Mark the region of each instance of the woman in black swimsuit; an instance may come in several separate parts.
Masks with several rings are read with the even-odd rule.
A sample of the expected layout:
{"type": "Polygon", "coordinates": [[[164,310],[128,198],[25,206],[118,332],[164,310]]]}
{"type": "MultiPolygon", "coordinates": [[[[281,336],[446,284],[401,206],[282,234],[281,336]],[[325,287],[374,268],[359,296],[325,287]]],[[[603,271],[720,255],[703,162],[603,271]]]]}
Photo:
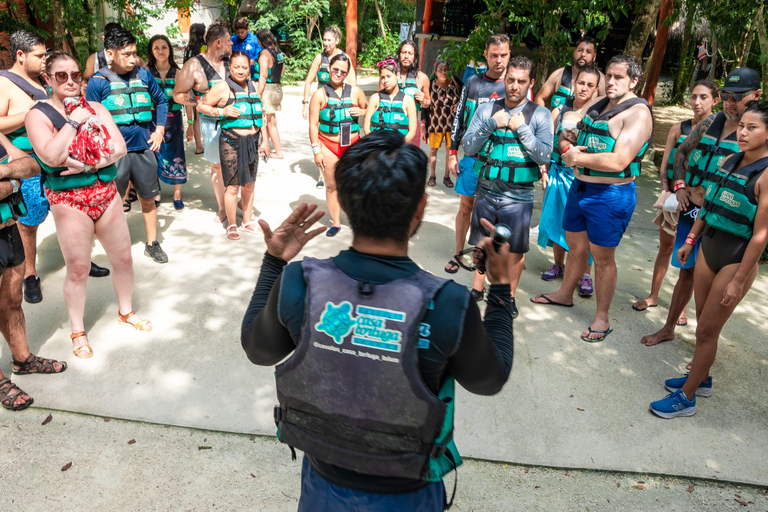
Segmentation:
{"type": "Polygon", "coordinates": [[[695,241],[699,236],[703,237],[695,268],[694,289],[697,316],[696,347],[690,373],[682,378],[668,379],[664,385],[672,393],[663,399],[651,404],[651,410],[663,418],[694,415],[696,396],[712,396],[712,381],[709,371],[716,354],[718,341],[722,328],[755,280],[758,270],[758,261],[768,241],[768,165],[768,102],[750,102],[740,121],[737,133],[740,152],[729,157],[717,172],[713,181],[705,185],[706,197],[698,218],[685,243],[677,254],[679,261],[684,264],[690,254],[695,241]]]}

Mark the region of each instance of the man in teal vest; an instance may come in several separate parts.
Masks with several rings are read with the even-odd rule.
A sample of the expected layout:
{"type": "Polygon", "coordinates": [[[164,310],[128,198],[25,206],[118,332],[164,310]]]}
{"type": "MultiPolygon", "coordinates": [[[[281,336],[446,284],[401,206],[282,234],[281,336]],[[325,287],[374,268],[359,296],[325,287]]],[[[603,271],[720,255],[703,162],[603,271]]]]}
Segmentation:
{"type": "MultiPolygon", "coordinates": [[[[483,104],[479,106],[462,140],[465,154],[476,157],[474,171],[479,177],[473,209],[469,242],[473,245],[488,234],[481,224],[481,219],[486,219],[493,224],[502,223],[511,228],[510,249],[511,255],[509,272],[511,285],[513,318],[517,316],[515,293],[524,265],[524,255],[529,249],[529,234],[534,195],[533,186],[540,178],[539,166],[548,162],[552,151],[554,126],[552,116],[548,110],[527,99],[529,91],[533,84],[534,63],[526,57],[517,56],[509,60],[504,81],[505,89],[505,98],[483,104]]],[[[484,297],[484,276],[476,271],[471,295],[478,301],[484,297]]]]}
{"type": "Polygon", "coordinates": [[[339,199],[353,229],[352,248],[324,261],[311,258],[288,264],[308,241],[326,229],[312,227],[324,212],[314,213],[316,205],[301,204],[274,232],[264,220],[260,221],[267,247],[256,289],[243,321],[241,341],[250,362],[268,367],[286,359],[276,370],[278,437],[282,442],[305,451],[299,512],[362,510],[369,512],[412,511],[441,512],[446,504],[442,477],[461,463],[452,432],[455,381],[474,394],[491,395],[499,392],[510,374],[513,350],[507,247],[495,250],[489,237],[479,242],[487,252],[487,270],[491,285],[484,321],[465,287],[424,272],[408,256],[409,240],[420,226],[427,200],[425,190],[428,173],[426,156],[395,131],[383,130],[366,135],[342,154],[335,171],[339,199]],[[391,178],[384,180],[376,179],[381,173],[391,178]]]}
{"type": "Polygon", "coordinates": [[[640,163],[652,137],[653,121],[650,105],[632,92],[642,75],[642,68],[632,56],[618,55],[610,59],[606,68],[606,97],[595,99],[580,111],[586,113],[578,126],[579,132],[577,140],[569,140],[570,131],[563,131],[558,142],[565,164],[573,169],[575,178],[568,195],[563,222],[570,251],[561,287],[556,292],[538,295],[530,300],[536,303],[572,307],[575,288],[591,253],[594,260],[597,309],[592,324],[581,334],[581,339],[588,342],[600,342],[612,332],[609,321],[609,310],[617,282],[617,270],[614,257],[615,252],[633,214],[636,203],[635,179],[640,173],[640,163]]]}
{"type": "MultiPolygon", "coordinates": [[[[22,286],[25,253],[16,221],[25,211],[20,180],[29,178],[40,173],[40,166],[35,160],[13,145],[4,135],[0,134],[0,330],[8,343],[13,359],[13,374],[42,373],[58,373],[66,370],[66,363],[40,358],[30,353],[27,341],[25,318],[21,305],[22,301],[22,286]]],[[[34,400],[15,385],[0,372],[0,404],[8,410],[21,410],[32,404],[34,400]]]]}
{"type": "Polygon", "coordinates": [[[157,209],[154,199],[160,192],[157,174],[157,158],[155,152],[159,150],[163,140],[168,109],[168,102],[164,93],[148,70],[136,65],[136,38],[125,29],[115,29],[105,36],[105,48],[110,64],[97,71],[87,85],[86,100],[101,102],[110,112],[126,142],[128,154],[116,162],[118,173],[115,181],[121,196],[125,195],[130,180],[136,190],[142,209],[147,239],[144,253],[158,263],[167,263],[168,258],[157,240],[157,209]],[[152,109],[154,101],[156,112],[156,129],[151,133],[152,109]]]}
{"type": "MultiPolygon", "coordinates": [[[[572,58],[572,65],[557,69],[550,75],[537,94],[534,101],[542,106],[553,109],[563,105],[567,99],[573,97],[575,81],[580,71],[590,64],[594,63],[597,56],[597,43],[594,38],[587,36],[582,36],[577,42],[572,58]]],[[[600,72],[599,87],[594,96],[605,96],[605,76],[600,72]]]]}
{"type": "MultiPolygon", "coordinates": [[[[728,155],[738,151],[737,138],[738,125],[749,101],[758,100],[761,96],[761,79],[757,71],[744,67],[732,70],[725,79],[723,87],[718,91],[723,102],[723,111],[718,114],[713,114],[699,123],[677,149],[673,163],[674,181],[672,187],[675,191],[680,207],[680,215],[690,215],[695,221],[704,200],[706,183],[698,169],[705,171],[704,176],[717,170],[728,155]]],[[[694,285],[694,268],[680,268],[679,277],[673,292],[665,325],[658,332],[642,337],[641,342],[647,346],[652,346],[661,342],[673,340],[677,319],[690,301],[694,285]]],[[[681,234],[682,225],[678,223],[678,240],[684,240],[687,233],[681,234]]],[[[689,259],[695,260],[699,245],[698,241],[689,259]]],[[[682,244],[675,243],[675,253],[682,244]]]]}

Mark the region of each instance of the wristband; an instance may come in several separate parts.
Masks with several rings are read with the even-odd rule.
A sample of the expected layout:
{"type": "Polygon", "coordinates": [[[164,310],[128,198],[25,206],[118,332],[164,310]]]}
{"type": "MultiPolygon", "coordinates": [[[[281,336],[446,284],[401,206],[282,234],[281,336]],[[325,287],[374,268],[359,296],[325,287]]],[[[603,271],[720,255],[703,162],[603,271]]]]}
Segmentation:
{"type": "Polygon", "coordinates": [[[302,100],[302,104],[305,105],[309,103],[309,101],[307,100],[302,100]]]}
{"type": "Polygon", "coordinates": [[[190,125],[195,123],[194,119],[188,119],[186,123],[190,125]]]}
{"type": "Polygon", "coordinates": [[[9,182],[11,183],[12,187],[12,193],[16,193],[20,190],[21,184],[19,180],[15,179],[10,179],[9,182]]]}
{"type": "Polygon", "coordinates": [[[81,125],[81,123],[77,123],[77,122],[72,120],[68,120],[65,122],[76,130],[74,131],[78,131],[81,125]]]}
{"type": "Polygon", "coordinates": [[[453,156],[457,155],[457,151],[459,150],[454,149],[450,149],[449,151],[450,155],[454,155],[453,156]]]}
{"type": "Polygon", "coordinates": [[[696,240],[689,237],[687,237],[684,243],[689,245],[694,246],[696,242],[696,240]]]}
{"type": "Polygon", "coordinates": [[[676,183],[673,190],[675,192],[681,189],[685,189],[686,188],[685,183],[676,183]]]}
{"type": "Polygon", "coordinates": [[[319,154],[321,151],[322,150],[318,147],[312,147],[312,151],[313,155],[319,154]]]}

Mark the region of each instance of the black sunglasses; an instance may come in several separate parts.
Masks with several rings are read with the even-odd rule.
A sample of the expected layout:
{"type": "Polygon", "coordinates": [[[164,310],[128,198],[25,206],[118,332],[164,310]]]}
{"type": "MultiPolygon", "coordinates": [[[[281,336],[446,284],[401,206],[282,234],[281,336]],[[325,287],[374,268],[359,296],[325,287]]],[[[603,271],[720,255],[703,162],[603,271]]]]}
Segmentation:
{"type": "Polygon", "coordinates": [[[747,96],[753,93],[755,91],[749,91],[741,93],[736,93],[720,92],[720,98],[724,101],[728,101],[732,100],[736,102],[740,102],[747,96]]]}
{"type": "Polygon", "coordinates": [[[53,74],[57,83],[62,84],[66,83],[70,77],[74,83],[80,83],[82,79],[82,73],[79,71],[69,73],[63,72],[57,72],[53,74]]]}

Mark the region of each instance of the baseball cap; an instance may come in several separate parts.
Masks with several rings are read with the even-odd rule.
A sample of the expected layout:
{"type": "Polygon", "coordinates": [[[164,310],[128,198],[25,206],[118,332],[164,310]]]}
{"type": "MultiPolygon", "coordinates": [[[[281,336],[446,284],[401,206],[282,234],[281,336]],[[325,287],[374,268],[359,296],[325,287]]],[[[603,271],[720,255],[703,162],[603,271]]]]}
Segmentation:
{"type": "Polygon", "coordinates": [[[718,89],[718,92],[727,91],[736,93],[757,90],[761,88],[761,82],[760,75],[752,69],[747,67],[733,69],[726,77],[722,88],[718,89]]]}

